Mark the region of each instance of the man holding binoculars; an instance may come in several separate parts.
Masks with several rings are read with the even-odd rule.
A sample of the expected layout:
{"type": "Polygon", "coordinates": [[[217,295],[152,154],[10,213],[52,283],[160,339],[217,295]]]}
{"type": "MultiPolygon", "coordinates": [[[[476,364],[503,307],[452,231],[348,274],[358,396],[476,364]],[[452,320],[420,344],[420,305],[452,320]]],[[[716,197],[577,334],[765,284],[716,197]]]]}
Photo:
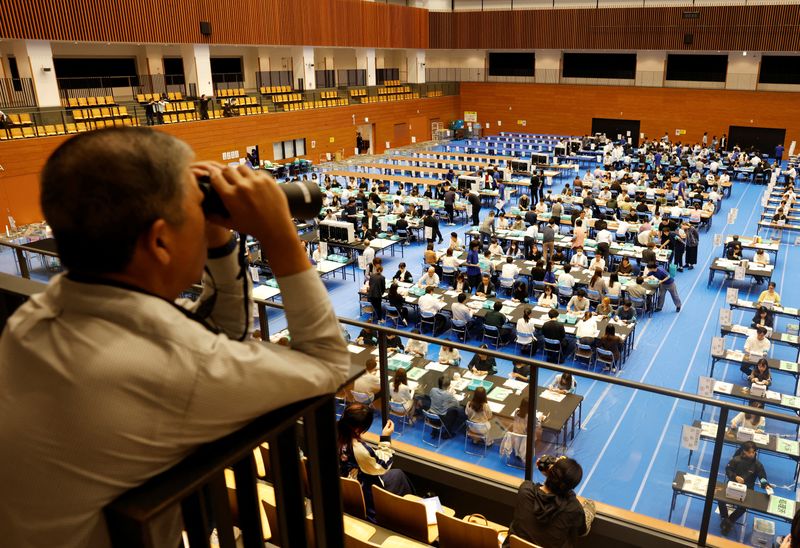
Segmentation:
{"type": "MultiPolygon", "coordinates": [[[[35,295],[10,318],[0,341],[0,526],[9,547],[46,546],[103,547],[109,544],[102,508],[120,494],[179,462],[198,446],[240,428],[258,416],[298,400],[334,391],[344,382],[351,360],[325,289],[305,255],[291,219],[287,197],[268,175],[243,166],[232,169],[213,162],[196,162],[189,146],[166,133],[140,128],[116,128],[82,134],[65,141],[49,158],[41,176],[41,207],[54,234],[66,273],[53,278],[45,292],[35,295]],[[248,276],[242,276],[232,229],[257,237],[279,283],[291,336],[291,348],[245,341],[252,317],[248,276]],[[204,216],[204,195],[197,178],[206,178],[229,214],[227,218],[204,216]],[[198,301],[176,301],[180,294],[203,277],[203,291],[198,301]]],[[[179,515],[173,514],[154,545],[178,545],[179,515]]]]}

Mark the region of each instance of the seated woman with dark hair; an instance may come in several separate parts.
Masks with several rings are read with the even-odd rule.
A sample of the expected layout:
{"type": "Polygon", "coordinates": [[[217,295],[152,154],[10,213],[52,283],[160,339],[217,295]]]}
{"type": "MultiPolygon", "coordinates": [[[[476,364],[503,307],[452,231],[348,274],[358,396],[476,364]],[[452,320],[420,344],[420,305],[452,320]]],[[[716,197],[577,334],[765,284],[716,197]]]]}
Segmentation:
{"type": "MultiPolygon", "coordinates": [[[[509,536],[514,535],[522,539],[540,546],[566,548],[573,548],[578,537],[588,534],[595,512],[594,504],[590,501],[581,504],[573,490],[581,482],[583,472],[581,466],[572,458],[544,456],[537,461],[536,465],[546,478],[544,484],[523,481],[519,489],[513,517],[509,531],[509,536]]],[[[508,537],[503,546],[506,548],[510,545],[508,537]]]]}
{"type": "Polygon", "coordinates": [[[376,448],[362,441],[361,435],[369,430],[374,418],[374,409],[361,403],[353,403],[345,409],[338,423],[338,439],[340,475],[358,480],[361,485],[364,496],[368,520],[375,522],[375,512],[372,495],[372,485],[376,485],[399,496],[413,494],[414,490],[405,473],[400,470],[392,469],[393,451],[391,444],[391,436],[394,431],[393,420],[388,420],[382,431],[379,443],[376,448]]]}

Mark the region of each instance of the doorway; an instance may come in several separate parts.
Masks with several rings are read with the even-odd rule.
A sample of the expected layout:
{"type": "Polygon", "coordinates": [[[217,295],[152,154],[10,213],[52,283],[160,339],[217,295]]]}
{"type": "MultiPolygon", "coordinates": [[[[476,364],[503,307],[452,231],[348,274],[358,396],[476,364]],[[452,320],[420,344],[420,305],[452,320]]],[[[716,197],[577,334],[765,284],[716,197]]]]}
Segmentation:
{"type": "Polygon", "coordinates": [[[785,142],[786,129],[737,126],[729,126],[729,137],[726,146],[729,151],[734,146],[738,145],[741,149],[749,151],[751,148],[763,153],[773,155],[776,146],[785,142]]]}
{"type": "Polygon", "coordinates": [[[373,136],[373,128],[374,124],[364,124],[362,125],[358,125],[356,129],[358,133],[360,133],[363,140],[363,145],[362,150],[358,151],[358,154],[373,154],[374,141],[373,136]]]}
{"type": "Polygon", "coordinates": [[[640,121],[636,120],[614,119],[592,118],[592,127],[591,132],[593,135],[599,133],[605,134],[607,138],[615,141],[622,140],[629,141],[633,147],[637,147],[640,133],[640,121]]]}
{"type": "Polygon", "coordinates": [[[392,148],[408,145],[410,142],[410,138],[409,127],[408,123],[400,123],[394,124],[393,133],[393,140],[391,144],[392,148]]]}

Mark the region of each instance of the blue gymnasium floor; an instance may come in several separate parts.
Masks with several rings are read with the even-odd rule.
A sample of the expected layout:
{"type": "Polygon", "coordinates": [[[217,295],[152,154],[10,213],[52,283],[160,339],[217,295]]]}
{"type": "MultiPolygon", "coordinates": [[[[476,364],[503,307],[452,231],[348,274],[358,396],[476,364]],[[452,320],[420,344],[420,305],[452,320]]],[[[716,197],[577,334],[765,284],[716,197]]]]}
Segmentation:
{"type": "MultiPolygon", "coordinates": [[[[569,444],[566,454],[578,460],[584,468],[584,478],[578,489],[579,494],[618,507],[666,520],[672,496],[671,484],[677,469],[708,476],[713,445],[702,442],[687,468],[688,450],[680,448],[681,427],[700,418],[700,407],[663,397],[578,378],[577,393],[584,395],[582,428],[569,444]]],[[[634,349],[619,377],[695,393],[699,376],[709,373],[711,338],[718,333],[718,310],[726,304],[721,275],[707,288],[708,265],[722,250],[713,246],[713,233],[754,235],[761,208],[759,199],[765,187],[735,182],[731,197],[725,199],[709,233],[701,232],[699,263],[695,268],[678,274],[677,281],[684,309],[677,315],[669,297],[662,312],[639,321],[634,349]],[[723,224],[731,207],[739,208],[738,220],[731,226],[723,224]]],[[[439,453],[507,474],[522,475],[522,471],[508,466],[498,451],[499,441],[482,457],[465,454],[463,435],[458,435],[435,449],[439,453]]],[[[787,243],[795,237],[789,232],[778,256],[774,278],[783,302],[791,306],[800,305],[800,287],[787,280],[787,266],[800,264],[800,249],[787,243]]],[[[324,280],[338,315],[351,318],[359,318],[357,291],[362,283],[338,278],[324,280]]],[[[794,462],[768,454],[761,457],[778,495],[794,496],[794,462]]],[[[416,244],[404,248],[405,257],[383,255],[385,271],[391,276],[403,260],[417,279],[425,246],[416,244]]],[[[702,502],[681,496],[677,501],[672,521],[693,528],[699,527],[702,502]]],[[[430,450],[435,450],[421,441],[421,421],[396,438],[430,450]]],[[[715,378],[742,384],[742,376],[735,365],[716,369],[715,378]]],[[[734,528],[729,538],[749,542],[754,516],[746,513],[746,528],[734,528]]],[[[779,392],[794,393],[791,376],[775,375],[773,388],[779,392]]],[[[284,316],[274,309],[270,310],[270,333],[286,328],[284,316]]],[[[0,271],[17,272],[10,252],[0,251],[0,271]]],[[[536,455],[561,453],[559,448],[548,443],[548,435],[536,446],[536,455]]],[[[796,360],[794,349],[773,345],[772,357],[796,360]]],[[[766,432],[792,435],[787,425],[768,421],[766,432]]],[[[762,287],[739,286],[742,298],[756,299],[762,287]]],[[[751,314],[734,310],[733,323],[749,323],[751,314]]],[[[452,230],[462,235],[467,226],[441,226],[445,240],[452,230]]],[[[743,348],[744,339],[727,337],[725,347],[743,348]]],[[[498,361],[499,375],[508,375],[512,369],[509,361],[498,361]]],[[[545,372],[540,375],[540,384],[550,383],[555,373],[545,372]]],[[[555,194],[570,178],[569,174],[552,186],[555,194]]],[[[711,534],[719,534],[718,517],[712,516],[711,534]]],[[[788,525],[776,520],[778,534],[788,533],[788,525]]],[[[731,457],[734,447],[724,447],[723,464],[731,457]]],[[[779,317],[777,327],[785,331],[788,319],[779,317]]],[[[438,355],[438,347],[429,347],[429,358],[438,355]]],[[[472,356],[463,354],[461,363],[467,363],[472,356]]],[[[712,420],[707,409],[703,420],[712,420]]],[[[514,354],[512,344],[504,350],[514,354]]],[[[373,430],[379,431],[377,420],[373,430]]]]}
{"type": "MultiPolygon", "coordinates": [[[[680,448],[681,427],[700,418],[700,407],[659,396],[578,378],[578,393],[584,396],[582,428],[570,443],[566,454],[578,460],[584,468],[584,479],[578,489],[578,494],[622,508],[667,520],[672,496],[672,482],[677,469],[707,476],[714,444],[701,442],[687,469],[688,450],[680,448]]],[[[702,232],[697,267],[678,274],[677,280],[683,307],[679,315],[668,297],[663,311],[639,322],[634,350],[619,375],[630,380],[696,393],[698,377],[709,373],[711,337],[719,334],[718,310],[725,306],[725,287],[720,276],[707,288],[708,267],[723,249],[713,246],[714,233],[754,235],[761,210],[760,199],[764,187],[740,182],[734,184],[732,196],[724,200],[709,232],[702,232]],[[735,224],[726,226],[727,213],[733,206],[739,210],[735,224]]],[[[508,466],[498,451],[499,441],[488,450],[486,457],[465,454],[463,434],[447,440],[437,450],[421,442],[422,426],[418,420],[414,427],[407,426],[400,440],[503,473],[522,476],[522,471],[508,466]]],[[[791,306],[800,303],[800,288],[786,282],[787,264],[799,265],[800,253],[795,246],[784,244],[779,252],[774,277],[783,301],[791,306]]],[[[338,279],[326,281],[337,315],[357,319],[359,311],[356,293],[360,283],[338,279]]],[[[794,496],[794,461],[765,454],[762,458],[771,481],[777,485],[776,494],[794,496]]],[[[404,261],[417,279],[420,273],[424,245],[405,246],[404,257],[383,255],[385,273],[392,277],[399,262],[404,261]]],[[[699,527],[703,502],[680,496],[671,521],[694,528],[699,527]]],[[[741,384],[744,378],[736,366],[716,368],[715,378],[741,384]]],[[[728,538],[743,541],[749,540],[753,522],[753,514],[746,514],[746,528],[735,527],[728,538]]],[[[775,375],[773,389],[783,392],[794,393],[791,376],[775,375]]],[[[796,360],[796,351],[787,347],[773,345],[772,357],[796,360]]],[[[762,288],[738,282],[741,297],[755,300],[762,288]]],[[[560,452],[560,448],[549,444],[549,435],[536,448],[537,455],[560,452]]],[[[441,229],[446,242],[449,232],[456,231],[462,239],[466,226],[449,227],[442,223],[441,229]]],[[[733,322],[749,324],[751,313],[734,310],[733,322]]],[[[790,427],[767,423],[767,431],[790,434],[790,427]]],[[[743,348],[744,339],[726,337],[726,347],[743,348]]],[[[286,326],[283,318],[277,317],[270,321],[271,333],[286,326]]],[[[512,363],[498,361],[498,375],[509,375],[512,363]]],[[[719,534],[719,517],[712,516],[711,534],[719,534]]],[[[723,468],[735,448],[726,446],[723,452],[723,468]]],[[[540,384],[549,383],[556,374],[548,372],[540,376],[540,384]]],[[[572,178],[568,175],[553,185],[554,193],[572,178]]],[[[778,534],[788,533],[788,525],[777,521],[778,534]]],[[[432,346],[428,355],[434,359],[440,349],[432,346]]],[[[788,320],[781,318],[777,326],[784,330],[788,320]]],[[[794,241],[790,233],[785,235],[784,242],[794,241]]],[[[462,355],[462,365],[472,356],[462,355]]],[[[703,420],[712,420],[707,409],[703,420]]],[[[504,349],[514,354],[513,344],[504,349]]]]}

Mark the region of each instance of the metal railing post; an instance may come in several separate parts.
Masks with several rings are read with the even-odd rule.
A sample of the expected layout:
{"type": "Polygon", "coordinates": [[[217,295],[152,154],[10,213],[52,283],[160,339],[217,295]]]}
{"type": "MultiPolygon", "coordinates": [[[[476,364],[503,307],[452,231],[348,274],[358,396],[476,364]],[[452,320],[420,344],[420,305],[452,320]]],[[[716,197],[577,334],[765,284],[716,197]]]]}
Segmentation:
{"type": "Polygon", "coordinates": [[[305,548],[307,544],[305,529],[305,508],[304,495],[300,478],[300,470],[299,457],[295,432],[296,424],[291,424],[278,433],[274,438],[270,438],[270,456],[272,471],[272,479],[277,513],[279,545],[284,548],[305,548]]]}
{"type": "Polygon", "coordinates": [[[536,415],[536,410],[538,402],[538,366],[531,366],[529,377],[529,395],[526,440],[527,447],[525,461],[525,479],[531,481],[533,477],[533,464],[535,460],[535,446],[537,422],[536,415]]]}
{"type": "Polygon", "coordinates": [[[717,432],[715,438],[715,444],[712,459],[711,468],[709,472],[708,484],[704,502],[703,510],[698,541],[698,546],[704,547],[706,544],[712,509],[714,502],[714,496],[720,465],[721,456],[723,447],[726,428],[728,421],[728,409],[721,406],[719,419],[717,425],[717,432]]]}
{"type": "Polygon", "coordinates": [[[382,424],[385,424],[388,419],[389,409],[388,400],[390,396],[390,392],[388,378],[388,352],[386,344],[386,333],[378,331],[378,361],[380,378],[381,392],[381,398],[380,402],[381,406],[382,424]]]}

